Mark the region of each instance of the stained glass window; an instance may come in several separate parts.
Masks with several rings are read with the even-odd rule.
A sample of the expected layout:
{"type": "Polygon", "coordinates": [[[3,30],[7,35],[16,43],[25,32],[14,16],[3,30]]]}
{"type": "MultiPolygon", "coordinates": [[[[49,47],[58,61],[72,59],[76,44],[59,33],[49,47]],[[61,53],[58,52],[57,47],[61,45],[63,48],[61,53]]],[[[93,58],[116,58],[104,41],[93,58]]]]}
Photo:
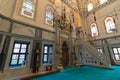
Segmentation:
{"type": "Polygon", "coordinates": [[[105,20],[105,24],[107,33],[111,33],[116,32],[116,30],[115,23],[112,17],[107,17],[105,20]]]}
{"type": "Polygon", "coordinates": [[[97,24],[96,23],[92,23],[90,26],[91,30],[91,33],[92,37],[98,36],[98,31],[97,24]]]}
{"type": "Polygon", "coordinates": [[[45,19],[46,24],[53,26],[53,10],[51,6],[48,6],[46,10],[46,21],[45,19]]]}
{"type": "Polygon", "coordinates": [[[108,1],[106,0],[99,0],[99,3],[102,4],[108,1]]]}
{"type": "Polygon", "coordinates": [[[87,7],[88,11],[94,10],[93,9],[93,3],[89,3],[87,7]]]}
{"type": "Polygon", "coordinates": [[[22,8],[21,11],[21,15],[23,15],[30,18],[34,18],[35,8],[36,0],[23,0],[22,8]]]}

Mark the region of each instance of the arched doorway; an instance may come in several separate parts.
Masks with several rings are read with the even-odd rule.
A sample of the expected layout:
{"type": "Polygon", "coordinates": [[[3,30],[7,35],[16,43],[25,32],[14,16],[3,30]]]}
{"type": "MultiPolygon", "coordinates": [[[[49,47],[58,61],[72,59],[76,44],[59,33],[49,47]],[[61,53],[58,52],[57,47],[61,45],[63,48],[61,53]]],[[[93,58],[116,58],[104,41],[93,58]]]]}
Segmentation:
{"type": "Polygon", "coordinates": [[[64,41],[62,45],[62,65],[64,66],[68,66],[69,62],[69,58],[68,47],[66,41],[64,41]]]}

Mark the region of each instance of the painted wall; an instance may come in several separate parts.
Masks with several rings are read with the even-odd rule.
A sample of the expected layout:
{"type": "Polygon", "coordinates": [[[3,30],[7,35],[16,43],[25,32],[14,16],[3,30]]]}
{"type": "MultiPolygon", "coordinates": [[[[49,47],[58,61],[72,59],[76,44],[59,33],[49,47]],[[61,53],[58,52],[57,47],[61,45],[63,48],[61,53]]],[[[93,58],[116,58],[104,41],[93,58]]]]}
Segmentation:
{"type": "Polygon", "coordinates": [[[106,39],[107,44],[106,42],[105,44],[103,40],[103,43],[102,40],[100,44],[99,41],[94,42],[96,41],[93,42],[96,44],[93,44],[100,47],[100,46],[102,47],[106,45],[108,47],[106,48],[105,49],[105,55],[107,50],[109,53],[109,55],[107,54],[108,57],[110,55],[112,59],[113,59],[116,64],[120,64],[120,62],[115,60],[112,49],[112,47],[119,47],[120,42],[120,38],[119,37],[115,38],[110,38],[111,37],[119,36],[120,34],[120,29],[119,25],[120,27],[119,21],[120,23],[119,16],[120,18],[119,12],[120,14],[120,1],[118,0],[113,1],[111,0],[111,3],[109,3],[109,1],[106,3],[97,7],[97,8],[90,12],[88,14],[86,18],[86,30],[85,30],[89,35],[90,36],[91,36],[90,25],[91,23],[95,22],[97,25],[99,33],[99,36],[92,38],[87,37],[89,41],[90,40],[96,40],[98,39],[109,38],[111,39],[106,39]],[[115,26],[117,30],[116,32],[112,33],[108,33],[107,34],[105,25],[104,21],[106,17],[107,17],[109,16],[113,18],[115,22],[115,26]],[[96,21],[94,20],[94,16],[93,12],[95,12],[96,21]]]}
{"type": "Polygon", "coordinates": [[[8,32],[10,29],[10,22],[1,18],[0,19],[0,31],[8,32]]]}
{"type": "MultiPolygon", "coordinates": [[[[31,74],[32,72],[31,68],[30,70],[31,57],[33,50],[32,52],[33,48],[33,39],[42,39],[43,43],[42,44],[46,43],[50,43],[54,45],[53,49],[54,47],[55,49],[55,33],[48,32],[50,31],[54,32],[55,31],[53,27],[45,24],[45,10],[47,5],[53,5],[52,3],[48,1],[43,1],[41,4],[41,1],[37,0],[38,1],[37,3],[36,12],[35,17],[36,15],[35,19],[30,19],[21,15],[20,15],[21,3],[22,0],[14,0],[17,1],[15,9],[13,12],[15,13],[13,15],[12,12],[10,12],[12,8],[10,7],[12,4],[12,7],[14,2],[13,0],[8,2],[12,3],[8,6],[7,4],[9,10],[5,10],[4,8],[6,8],[7,7],[3,7],[2,6],[3,10],[0,12],[6,16],[10,17],[11,19],[11,15],[13,19],[24,23],[27,24],[34,26],[36,26],[38,28],[42,28],[42,29],[31,28],[30,26],[23,25],[15,23],[11,24],[12,23],[8,21],[0,18],[0,32],[3,32],[1,33],[0,34],[5,34],[3,33],[9,32],[8,34],[12,35],[11,36],[10,45],[8,49],[7,48],[8,53],[5,65],[4,71],[2,74],[0,71],[0,80],[6,80],[7,78],[11,78],[19,76],[28,75],[26,74],[31,74]],[[18,39],[16,40],[30,41],[30,47],[29,62],[27,66],[22,68],[16,69],[9,69],[9,64],[12,51],[14,40],[18,39]],[[47,31],[41,30],[44,29],[49,30],[47,31]],[[42,32],[43,33],[39,32],[40,29],[42,32]],[[10,32],[10,28],[11,26],[11,30],[10,32]],[[35,31],[37,30],[39,31],[38,32],[35,31]],[[36,32],[37,34],[35,35],[36,32]],[[39,36],[36,36],[37,35],[39,36]]],[[[45,71],[46,69],[44,65],[43,66],[41,61],[40,64],[40,71],[45,71]]],[[[9,3],[5,0],[3,0],[4,5],[9,3]]],[[[55,64],[55,61],[53,57],[53,64],[55,64]]],[[[53,66],[53,68],[57,68],[55,67],[53,66]]],[[[1,44],[0,46],[2,47],[1,44]]],[[[55,51],[54,52],[55,54],[55,51]]],[[[54,55],[53,56],[54,58],[54,55]]],[[[42,57],[41,58],[42,60],[42,57]]]]}
{"type": "Polygon", "coordinates": [[[33,42],[31,39],[27,39],[23,38],[25,39],[18,37],[12,37],[11,41],[10,42],[10,46],[9,46],[7,58],[5,66],[3,75],[2,76],[3,80],[7,78],[16,77],[17,76],[29,74],[31,73],[30,65],[31,61],[32,50],[33,42]],[[29,41],[30,42],[30,46],[28,58],[28,63],[26,67],[21,68],[11,69],[9,68],[9,64],[12,52],[13,44],[14,44],[14,40],[15,40],[29,41]],[[19,73],[19,74],[18,75],[18,73],[19,73]]]}
{"type": "MultiPolygon", "coordinates": [[[[8,1],[4,0],[0,0],[0,14],[2,14],[3,15],[11,18],[13,14],[14,10],[14,6],[16,2],[16,0],[6,0],[8,1]],[[8,5],[8,3],[9,3],[9,4],[8,5]]],[[[0,18],[0,31],[3,31],[8,32],[10,27],[10,22],[0,18]]]]}
{"type": "Polygon", "coordinates": [[[45,18],[46,14],[45,16],[46,12],[46,6],[48,5],[52,5],[53,7],[53,4],[48,0],[42,1],[42,2],[39,0],[37,0],[35,11],[35,15],[34,19],[31,19],[21,15],[20,12],[21,12],[22,0],[17,0],[17,2],[15,7],[14,16],[13,14],[13,19],[23,22],[27,23],[28,24],[33,25],[40,28],[47,29],[48,30],[49,28],[49,30],[54,32],[54,28],[53,27],[46,24],[45,23],[45,18]]]}
{"type": "Polygon", "coordinates": [[[16,0],[0,0],[0,13],[6,16],[11,17],[12,17],[14,10],[14,6],[16,2],[16,0]]]}
{"type": "MultiPolygon", "coordinates": [[[[33,47],[33,40],[36,39],[42,39],[42,45],[45,43],[52,44],[54,45],[54,54],[55,52],[55,39],[56,41],[55,33],[48,32],[51,31],[54,32],[55,32],[55,29],[51,26],[45,24],[45,14],[46,6],[49,5],[53,5],[51,6],[55,5],[47,0],[41,2],[40,0],[37,0],[36,11],[34,20],[21,15],[20,12],[21,10],[22,0],[13,0],[8,2],[10,2],[10,4],[6,6],[8,7],[2,7],[1,13],[13,19],[24,23],[27,24],[34,26],[38,28],[40,28],[45,29],[49,31],[43,31],[42,29],[42,32],[41,37],[36,37],[36,35],[35,34],[37,29],[33,28],[32,28],[29,26],[19,24],[15,23],[12,24],[12,26],[10,22],[2,19],[0,19],[0,31],[3,32],[2,34],[6,33],[4,32],[9,32],[8,34],[12,35],[11,36],[10,45],[8,49],[7,58],[5,65],[4,71],[2,74],[0,71],[0,75],[1,77],[2,75],[2,80],[5,80],[6,78],[10,78],[18,76],[20,76],[32,73],[31,69],[30,68],[30,62],[27,67],[16,69],[9,69],[9,63],[11,55],[13,45],[14,41],[15,40],[17,39],[29,41],[31,42],[30,45],[30,55],[29,60],[31,60],[32,51],[33,47]],[[15,10],[11,7],[13,7],[15,6],[15,10]],[[10,31],[10,27],[12,27],[11,29],[11,32],[8,31],[10,31]],[[10,10],[6,10],[6,8],[8,9],[10,10]],[[14,3],[15,3],[17,4],[14,5],[14,3]]],[[[70,35],[68,32],[67,34],[63,32],[63,33],[60,34],[61,44],[65,41],[68,43],[68,46],[70,42],[69,39],[70,35]]],[[[56,64],[52,67],[56,68],[57,64],[58,64],[59,60],[57,62],[56,58],[57,60],[59,56],[59,54],[55,54],[52,56],[55,56],[53,64],[56,64]]],[[[45,66],[41,64],[43,63],[41,61],[40,71],[45,71],[45,66]]],[[[71,51],[72,46],[69,46],[69,56],[71,60],[72,59],[72,55],[70,51],[71,51]]],[[[9,3],[5,0],[0,0],[1,2],[2,6],[3,5],[2,3],[7,4],[9,3]]],[[[71,9],[67,6],[66,5],[68,13],[71,9]]],[[[70,59],[70,61],[69,64],[71,65],[73,63],[70,59]]],[[[75,16],[76,19],[74,20],[77,20],[77,13],[75,16]]],[[[54,4],[57,5],[58,6],[60,6],[56,4],[60,3],[58,2],[54,4]]],[[[41,50],[44,48],[42,46],[42,49],[41,50]]],[[[0,80],[1,80],[1,78],[0,76],[0,80]]],[[[42,57],[41,58],[42,60],[42,57]]]]}
{"type": "Polygon", "coordinates": [[[86,30],[90,33],[88,34],[91,34],[90,28],[90,24],[93,22],[97,23],[99,34],[99,36],[95,38],[98,39],[99,39],[107,37],[115,36],[120,34],[119,22],[118,24],[119,20],[116,19],[120,17],[119,12],[119,10],[120,6],[119,8],[120,3],[119,5],[120,1],[119,0],[112,2],[112,3],[107,5],[107,4],[102,7],[103,8],[97,9],[95,10],[96,22],[94,21],[94,17],[93,13],[90,13],[87,17],[87,29],[89,30],[86,30]],[[109,34],[110,33],[107,33],[105,29],[106,29],[105,26],[105,25],[104,21],[107,16],[110,16],[114,18],[115,19],[116,29],[117,27],[117,32],[109,34]],[[114,15],[117,14],[119,15],[114,15]]]}

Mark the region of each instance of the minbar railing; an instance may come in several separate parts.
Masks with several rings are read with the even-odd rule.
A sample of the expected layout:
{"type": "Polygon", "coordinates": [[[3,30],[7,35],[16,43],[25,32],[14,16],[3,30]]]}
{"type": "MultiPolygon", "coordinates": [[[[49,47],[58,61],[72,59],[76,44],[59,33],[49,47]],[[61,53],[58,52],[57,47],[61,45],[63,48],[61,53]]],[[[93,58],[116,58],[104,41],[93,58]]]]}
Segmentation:
{"type": "Polygon", "coordinates": [[[107,60],[105,56],[107,56],[103,53],[101,53],[97,51],[95,47],[94,47],[88,43],[81,39],[77,39],[78,46],[80,46],[85,50],[88,52],[89,52],[89,54],[97,59],[98,59],[98,60],[100,64],[101,65],[107,68],[108,66],[109,68],[109,63],[108,65],[107,60]]]}

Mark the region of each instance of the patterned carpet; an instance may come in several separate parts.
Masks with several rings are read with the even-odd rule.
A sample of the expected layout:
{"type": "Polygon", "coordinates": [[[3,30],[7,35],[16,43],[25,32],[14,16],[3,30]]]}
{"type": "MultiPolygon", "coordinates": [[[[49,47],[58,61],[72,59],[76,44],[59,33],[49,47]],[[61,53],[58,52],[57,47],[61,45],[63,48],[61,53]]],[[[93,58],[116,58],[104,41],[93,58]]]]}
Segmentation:
{"type": "Polygon", "coordinates": [[[120,66],[111,66],[115,69],[114,70],[110,70],[106,69],[98,68],[86,66],[82,66],[84,67],[64,67],[64,71],[54,74],[44,76],[40,77],[38,77],[30,80],[120,80],[120,66]]]}

